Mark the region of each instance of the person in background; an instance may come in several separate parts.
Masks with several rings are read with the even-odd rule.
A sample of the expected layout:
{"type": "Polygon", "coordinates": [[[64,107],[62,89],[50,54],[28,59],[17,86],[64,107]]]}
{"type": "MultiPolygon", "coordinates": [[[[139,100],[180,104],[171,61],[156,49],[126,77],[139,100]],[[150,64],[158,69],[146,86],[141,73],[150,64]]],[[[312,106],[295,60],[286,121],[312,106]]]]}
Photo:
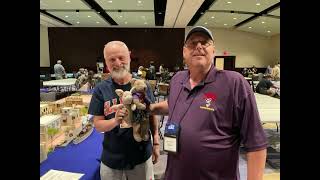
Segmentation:
{"type": "Polygon", "coordinates": [[[55,79],[62,79],[66,78],[66,74],[65,69],[62,64],[62,61],[60,60],[58,60],[56,64],[54,66],[55,79]]]}
{"type": "Polygon", "coordinates": [[[262,94],[272,96],[272,97],[275,96],[277,87],[275,86],[274,85],[271,81],[272,77],[270,74],[266,74],[268,75],[264,75],[264,76],[259,82],[256,88],[256,92],[262,94]]]}

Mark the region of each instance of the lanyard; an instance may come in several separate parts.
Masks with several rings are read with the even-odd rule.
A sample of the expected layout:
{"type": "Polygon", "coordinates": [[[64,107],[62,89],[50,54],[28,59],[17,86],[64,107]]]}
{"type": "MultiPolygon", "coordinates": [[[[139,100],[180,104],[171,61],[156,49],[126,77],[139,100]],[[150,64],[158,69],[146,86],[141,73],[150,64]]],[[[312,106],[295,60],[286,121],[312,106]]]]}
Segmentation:
{"type": "MultiPolygon", "coordinates": [[[[192,104],[194,100],[197,95],[198,92],[195,92],[195,95],[193,96],[191,101],[184,113],[182,117],[179,119],[178,124],[179,126],[181,122],[191,106],[191,104],[192,104]]],[[[181,85],[179,92],[174,104],[172,112],[172,116],[174,113],[174,111],[178,100],[181,94],[182,90],[184,87],[181,85]]],[[[168,122],[171,123],[171,117],[169,120],[168,118],[168,122]]],[[[195,89],[197,87],[196,85],[195,89]]]]}

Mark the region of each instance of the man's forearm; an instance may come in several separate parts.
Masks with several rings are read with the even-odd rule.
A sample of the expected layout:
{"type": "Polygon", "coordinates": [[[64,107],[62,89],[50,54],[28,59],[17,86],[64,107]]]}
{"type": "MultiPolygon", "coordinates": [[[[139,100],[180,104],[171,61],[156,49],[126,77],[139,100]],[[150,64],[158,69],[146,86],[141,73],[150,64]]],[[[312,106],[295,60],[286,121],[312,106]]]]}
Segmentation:
{"type": "Polygon", "coordinates": [[[151,115],[150,117],[150,121],[151,131],[153,139],[153,144],[157,144],[161,143],[159,141],[159,134],[158,125],[158,121],[155,115],[151,115]]]}
{"type": "Polygon", "coordinates": [[[247,153],[247,180],[262,180],[265,166],[266,158],[266,149],[247,153]]]}
{"type": "Polygon", "coordinates": [[[167,101],[163,101],[158,103],[152,104],[150,104],[150,108],[151,114],[156,115],[167,115],[169,111],[168,109],[168,105],[167,101]]]}
{"type": "Polygon", "coordinates": [[[94,125],[97,130],[97,131],[102,132],[107,132],[111,130],[115,127],[119,125],[119,123],[114,119],[116,118],[113,118],[108,120],[100,119],[94,119],[94,125]]]}

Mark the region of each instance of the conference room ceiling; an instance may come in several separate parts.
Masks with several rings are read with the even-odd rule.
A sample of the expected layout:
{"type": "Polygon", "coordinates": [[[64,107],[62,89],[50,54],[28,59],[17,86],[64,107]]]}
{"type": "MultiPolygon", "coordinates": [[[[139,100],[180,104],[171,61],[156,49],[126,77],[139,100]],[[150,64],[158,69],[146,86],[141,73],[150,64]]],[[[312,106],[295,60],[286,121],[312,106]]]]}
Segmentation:
{"type": "Polygon", "coordinates": [[[137,28],[182,28],[199,25],[211,28],[223,28],[235,30],[244,31],[266,36],[271,36],[280,34],[280,0],[40,0],[40,24],[49,27],[114,27],[137,28]]]}

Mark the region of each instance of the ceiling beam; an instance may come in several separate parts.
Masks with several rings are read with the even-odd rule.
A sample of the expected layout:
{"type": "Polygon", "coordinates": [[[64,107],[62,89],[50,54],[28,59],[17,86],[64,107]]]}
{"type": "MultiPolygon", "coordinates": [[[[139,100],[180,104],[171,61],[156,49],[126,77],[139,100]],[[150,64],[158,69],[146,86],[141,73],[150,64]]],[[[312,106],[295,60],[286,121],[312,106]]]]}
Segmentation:
{"type": "Polygon", "coordinates": [[[104,9],[94,0],[81,0],[86,4],[90,7],[90,8],[94,10],[107,22],[111,25],[118,25],[112,18],[112,17],[108,15],[104,9]]]}
{"type": "Polygon", "coordinates": [[[164,22],[166,11],[167,0],[154,0],[154,9],[155,25],[158,26],[163,26],[164,24],[164,22]]]}
{"type": "MultiPolygon", "coordinates": [[[[277,3],[262,11],[258,13],[256,13],[256,14],[241,22],[233,26],[235,27],[232,28],[237,28],[256,19],[261,16],[267,16],[269,12],[270,12],[278,8],[280,8],[280,2],[277,3]]],[[[272,17],[274,17],[273,15],[272,17]]],[[[269,16],[270,18],[270,15],[269,16]]],[[[280,20],[280,17],[279,18],[280,20]]]]}
{"type": "Polygon", "coordinates": [[[189,22],[188,25],[189,26],[194,26],[196,23],[201,17],[211,6],[216,0],[205,0],[197,11],[189,22]]]}
{"type": "Polygon", "coordinates": [[[58,21],[63,23],[64,24],[68,25],[72,25],[72,24],[64,20],[49,13],[44,10],[41,10],[40,8],[40,13],[42,13],[42,14],[50,17],[58,21]]]}

